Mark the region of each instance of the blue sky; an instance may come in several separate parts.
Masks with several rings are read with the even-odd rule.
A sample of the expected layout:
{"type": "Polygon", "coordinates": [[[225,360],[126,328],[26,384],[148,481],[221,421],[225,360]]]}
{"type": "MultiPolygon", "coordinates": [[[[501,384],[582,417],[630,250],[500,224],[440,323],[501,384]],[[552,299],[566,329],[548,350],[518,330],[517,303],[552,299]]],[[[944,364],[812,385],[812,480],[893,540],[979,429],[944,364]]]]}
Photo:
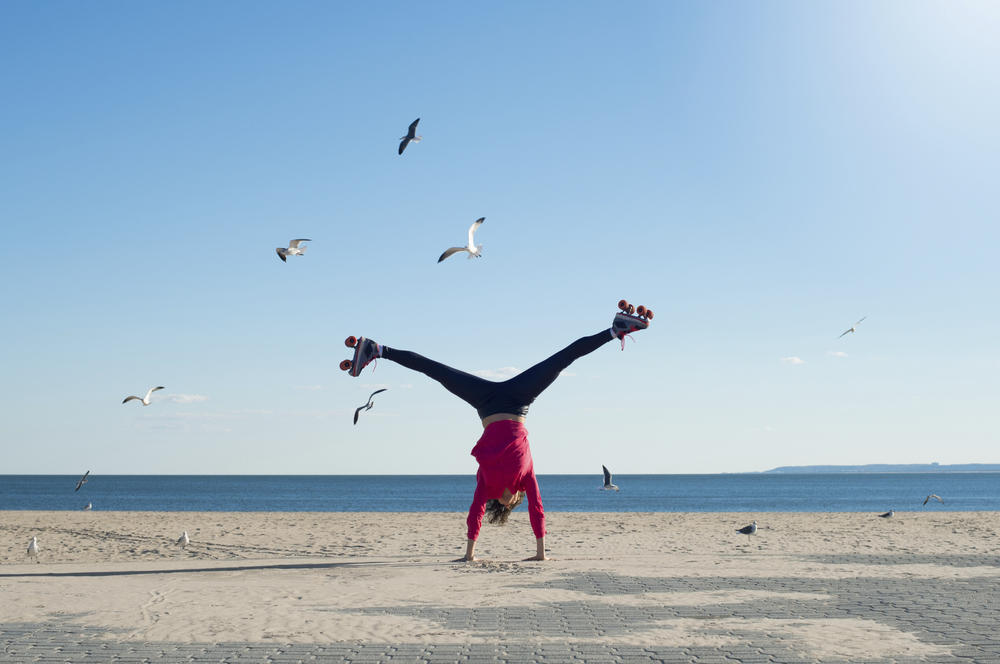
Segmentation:
{"type": "Polygon", "coordinates": [[[0,342],[1,473],[467,473],[476,469],[469,451],[482,431],[473,411],[427,378],[386,361],[354,380],[339,370],[346,335],[363,335],[489,376],[524,369],[577,338],[608,326],[620,297],[655,308],[655,322],[622,352],[614,343],[579,361],[533,405],[528,423],[538,473],[590,473],[605,463],[617,473],[754,471],[787,464],[907,462],[1000,462],[1000,322],[996,175],[1000,158],[1000,8],[992,2],[536,3],[137,3],[7,2],[0,10],[0,183],[0,221],[8,248],[0,272],[4,309],[0,342]],[[481,215],[482,260],[435,261],[481,215]],[[273,249],[296,237],[313,238],[306,256],[280,263],[273,249]],[[398,138],[417,116],[424,140],[397,157],[398,138]],[[350,416],[376,386],[389,388],[356,428],[350,416]],[[119,402],[154,385],[167,386],[149,408],[119,402]],[[862,316],[868,317],[853,336],[836,337],[862,316]]]}

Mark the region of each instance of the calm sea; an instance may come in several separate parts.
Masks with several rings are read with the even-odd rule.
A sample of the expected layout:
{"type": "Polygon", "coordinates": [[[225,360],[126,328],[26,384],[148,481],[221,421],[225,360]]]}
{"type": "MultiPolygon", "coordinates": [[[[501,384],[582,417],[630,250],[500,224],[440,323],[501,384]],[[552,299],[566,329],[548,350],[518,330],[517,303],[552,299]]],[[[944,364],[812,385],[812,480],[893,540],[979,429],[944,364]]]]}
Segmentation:
{"type": "MultiPolygon", "coordinates": [[[[934,473],[742,474],[708,475],[615,475],[620,492],[600,491],[602,477],[593,475],[539,475],[543,504],[548,511],[615,512],[763,512],[786,511],[825,512],[868,512],[922,510],[1000,511],[1000,473],[934,473]],[[920,505],[929,493],[939,494],[946,503],[929,502],[926,507],[920,505]]],[[[0,475],[0,510],[79,510],[89,502],[95,510],[225,511],[467,511],[476,483],[473,475],[353,476],[200,476],[95,475],[77,492],[73,491],[79,476],[27,475],[0,475]]]]}

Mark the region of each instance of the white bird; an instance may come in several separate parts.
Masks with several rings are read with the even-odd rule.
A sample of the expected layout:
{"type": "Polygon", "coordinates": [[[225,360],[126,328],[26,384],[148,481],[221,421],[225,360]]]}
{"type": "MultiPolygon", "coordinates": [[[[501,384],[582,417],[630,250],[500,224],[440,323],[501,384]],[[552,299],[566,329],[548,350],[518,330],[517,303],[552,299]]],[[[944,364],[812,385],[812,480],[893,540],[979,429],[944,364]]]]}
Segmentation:
{"type": "Polygon", "coordinates": [[[481,217],[474,222],[469,228],[468,233],[468,245],[464,247],[452,247],[446,250],[438,259],[439,263],[454,254],[461,251],[465,251],[469,253],[469,258],[476,257],[481,257],[481,253],[482,245],[474,245],[474,233],[484,221],[486,217],[481,217]]]}
{"type": "Polygon", "coordinates": [[[303,255],[308,247],[299,245],[303,242],[312,241],[309,239],[294,239],[289,242],[289,247],[279,247],[275,249],[277,254],[282,261],[285,262],[288,256],[303,255]]]}
{"type": "Polygon", "coordinates": [[[177,542],[180,546],[184,547],[190,543],[190,539],[186,530],[185,530],[179,538],[178,538],[177,542]]]}
{"type": "Polygon", "coordinates": [[[889,510],[889,511],[878,515],[879,517],[884,518],[892,518],[894,515],[894,510],[889,510]]]}
{"type": "Polygon", "coordinates": [[[39,549],[37,540],[37,536],[33,536],[31,541],[28,546],[27,551],[27,556],[35,558],[37,563],[37,558],[39,554],[39,549]]]}
{"type": "Polygon", "coordinates": [[[373,397],[377,394],[386,391],[387,388],[382,388],[372,393],[369,398],[367,403],[357,408],[354,415],[354,424],[357,425],[360,413],[360,412],[370,410],[373,406],[373,397]]]}
{"type": "Polygon", "coordinates": [[[152,392],[160,390],[165,389],[163,386],[151,387],[144,397],[140,397],[132,395],[128,396],[124,399],[122,403],[124,404],[132,400],[140,400],[143,406],[147,406],[151,403],[150,399],[152,392]]]}
{"type": "Polygon", "coordinates": [[[77,491],[87,482],[90,471],[89,469],[82,477],[78,482],[76,486],[75,491],[77,491]]]}
{"type": "Polygon", "coordinates": [[[620,487],[618,487],[612,483],[612,475],[610,471],[605,467],[607,466],[602,465],[604,476],[604,483],[601,490],[611,490],[618,491],[620,487]]]}
{"type": "Polygon", "coordinates": [[[751,524],[735,530],[739,533],[748,535],[748,542],[751,535],[756,534],[758,527],[755,519],[751,524]]]}
{"type": "Polygon", "coordinates": [[[923,505],[926,505],[931,498],[935,499],[939,502],[943,504],[943,502],[944,502],[942,498],[936,494],[931,493],[927,496],[923,502],[923,505]]]}
{"type": "Polygon", "coordinates": [[[92,503],[88,502],[89,503],[82,508],[85,511],[91,511],[92,509],[92,503]]]}
{"type": "Polygon", "coordinates": [[[404,150],[410,142],[418,143],[422,140],[422,136],[415,135],[416,128],[421,118],[418,118],[409,125],[407,134],[399,140],[401,140],[398,149],[398,154],[402,155],[404,150]]]}
{"type": "Polygon", "coordinates": [[[856,322],[855,324],[838,336],[838,339],[849,333],[853,333],[856,332],[856,329],[859,324],[866,319],[866,316],[856,322]]]}

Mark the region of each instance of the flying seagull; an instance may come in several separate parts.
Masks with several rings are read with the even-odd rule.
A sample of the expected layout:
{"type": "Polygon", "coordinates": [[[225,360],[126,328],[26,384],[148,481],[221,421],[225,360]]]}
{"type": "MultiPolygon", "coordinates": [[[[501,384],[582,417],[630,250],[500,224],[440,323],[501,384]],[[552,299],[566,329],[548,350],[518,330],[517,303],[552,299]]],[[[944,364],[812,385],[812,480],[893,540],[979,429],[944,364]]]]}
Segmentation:
{"type": "Polygon", "coordinates": [[[143,406],[147,406],[151,404],[150,398],[152,393],[159,390],[166,389],[162,386],[158,386],[152,388],[148,391],[144,397],[140,397],[132,395],[128,396],[124,399],[122,403],[124,404],[132,400],[139,400],[143,406]]]}
{"type": "Polygon", "coordinates": [[[474,245],[474,233],[484,221],[486,217],[481,217],[474,222],[469,228],[468,233],[468,246],[462,247],[452,247],[443,252],[438,261],[439,263],[454,254],[461,251],[465,251],[469,253],[469,258],[476,257],[481,257],[481,253],[482,245],[474,245]]]}
{"type": "Polygon", "coordinates": [[[418,143],[422,140],[422,136],[415,135],[416,128],[421,118],[416,118],[409,126],[407,134],[399,140],[401,140],[398,150],[398,154],[402,155],[405,149],[410,142],[418,143]]]}
{"type": "Polygon", "coordinates": [[[289,242],[289,247],[278,247],[275,250],[280,259],[285,263],[288,256],[299,255],[303,255],[306,250],[307,246],[300,246],[300,243],[311,241],[310,239],[294,239],[289,242]]]}
{"type": "Polygon", "coordinates": [[[757,531],[757,523],[755,519],[751,524],[735,530],[741,534],[746,534],[748,537],[748,542],[751,535],[755,534],[757,531]]]}
{"type": "Polygon", "coordinates": [[[177,543],[182,547],[184,547],[190,543],[190,539],[186,530],[185,530],[179,538],[178,537],[177,543]]]}
{"type": "Polygon", "coordinates": [[[602,490],[613,490],[618,491],[620,487],[618,487],[612,483],[612,475],[606,466],[602,465],[603,472],[604,476],[604,482],[602,490]]]}
{"type": "Polygon", "coordinates": [[[849,333],[855,333],[857,327],[862,321],[866,319],[866,316],[859,320],[851,327],[838,336],[838,339],[849,333]]]}
{"type": "Polygon", "coordinates": [[[90,471],[89,469],[82,477],[78,482],[76,486],[75,491],[77,491],[87,482],[90,471]]]}
{"type": "Polygon", "coordinates": [[[894,510],[889,510],[889,511],[878,515],[879,517],[884,518],[892,518],[894,515],[894,510]]]}
{"type": "Polygon", "coordinates": [[[374,404],[372,398],[377,394],[386,391],[387,388],[382,388],[372,393],[369,398],[367,403],[357,408],[354,415],[354,424],[356,425],[358,422],[359,416],[362,411],[366,411],[371,409],[374,404]]]}
{"type": "Polygon", "coordinates": [[[927,496],[923,502],[923,505],[926,505],[931,498],[935,499],[939,502],[943,504],[943,502],[944,502],[942,498],[936,494],[931,493],[927,496]]]}
{"type": "Polygon", "coordinates": [[[27,556],[36,558],[36,562],[38,562],[37,558],[39,553],[39,549],[37,540],[37,536],[33,536],[31,541],[28,546],[27,551],[27,556]]]}

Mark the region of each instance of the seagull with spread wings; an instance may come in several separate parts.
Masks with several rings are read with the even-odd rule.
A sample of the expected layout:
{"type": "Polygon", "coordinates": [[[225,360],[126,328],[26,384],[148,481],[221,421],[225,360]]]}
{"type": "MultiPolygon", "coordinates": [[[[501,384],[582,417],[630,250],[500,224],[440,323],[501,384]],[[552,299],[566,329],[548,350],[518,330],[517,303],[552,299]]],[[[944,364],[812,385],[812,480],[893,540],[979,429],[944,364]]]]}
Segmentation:
{"type": "Polygon", "coordinates": [[[123,400],[123,404],[133,400],[139,400],[144,407],[150,405],[151,394],[156,391],[166,389],[162,386],[158,386],[152,388],[148,391],[144,397],[140,397],[132,395],[128,396],[123,400]]]}
{"type": "Polygon", "coordinates": [[[294,239],[289,242],[288,248],[278,246],[275,250],[282,262],[286,262],[287,257],[296,255],[300,256],[304,254],[306,250],[307,246],[300,246],[302,242],[312,241],[309,239],[294,239]]]}
{"type": "Polygon", "coordinates": [[[401,141],[398,148],[398,154],[402,155],[405,149],[410,142],[417,143],[421,141],[422,137],[415,134],[417,126],[421,118],[416,118],[409,126],[407,134],[400,139],[401,141]]]}
{"type": "Polygon", "coordinates": [[[602,465],[604,476],[604,483],[601,490],[611,490],[618,491],[620,487],[618,487],[612,483],[612,475],[606,466],[602,465]]]}
{"type": "Polygon", "coordinates": [[[859,320],[853,325],[848,329],[838,336],[838,339],[844,336],[849,333],[855,333],[857,327],[861,322],[865,320],[867,316],[865,316],[859,320]]]}
{"type": "Polygon", "coordinates": [[[943,504],[943,502],[944,502],[942,498],[936,494],[931,493],[927,496],[923,502],[923,505],[926,505],[932,498],[943,504]]]}
{"type": "Polygon", "coordinates": [[[354,414],[354,421],[355,426],[358,422],[359,416],[362,411],[366,411],[371,409],[374,405],[373,401],[373,397],[377,394],[386,391],[387,388],[384,388],[377,390],[371,394],[366,404],[363,405],[357,408],[354,414]]]}
{"type": "Polygon", "coordinates": [[[76,486],[75,491],[77,491],[86,483],[87,483],[90,470],[89,470],[81,477],[76,486]]]}
{"type": "Polygon", "coordinates": [[[454,254],[463,251],[469,252],[468,258],[477,257],[481,257],[481,253],[482,245],[475,245],[474,240],[474,233],[484,221],[486,217],[481,217],[474,222],[469,228],[468,233],[468,245],[463,247],[451,247],[442,253],[438,260],[439,263],[454,254]]]}

